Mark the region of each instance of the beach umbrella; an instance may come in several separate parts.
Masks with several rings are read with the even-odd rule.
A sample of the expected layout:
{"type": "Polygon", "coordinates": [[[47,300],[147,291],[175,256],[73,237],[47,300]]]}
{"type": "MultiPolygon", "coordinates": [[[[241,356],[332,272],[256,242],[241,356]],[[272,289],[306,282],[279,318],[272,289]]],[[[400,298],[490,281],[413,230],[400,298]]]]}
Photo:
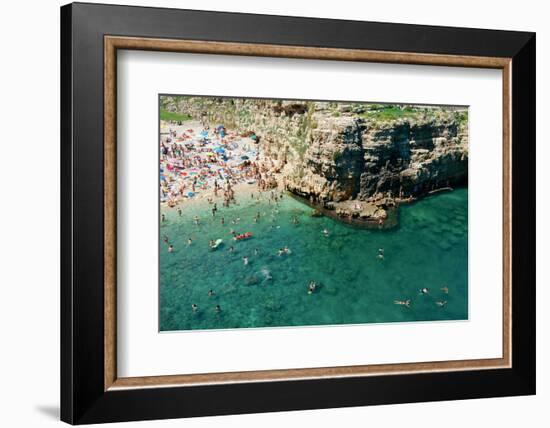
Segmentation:
{"type": "Polygon", "coordinates": [[[225,153],[225,149],[224,149],[220,147],[216,147],[213,151],[216,153],[225,153]]]}

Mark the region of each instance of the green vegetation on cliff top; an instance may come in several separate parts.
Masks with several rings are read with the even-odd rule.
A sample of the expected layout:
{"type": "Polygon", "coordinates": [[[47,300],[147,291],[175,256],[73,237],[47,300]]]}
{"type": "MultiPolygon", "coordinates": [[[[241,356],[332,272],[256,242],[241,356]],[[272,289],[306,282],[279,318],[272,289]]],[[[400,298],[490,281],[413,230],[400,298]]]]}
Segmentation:
{"type": "Polygon", "coordinates": [[[166,121],[186,121],[192,119],[192,117],[191,116],[187,114],[183,114],[169,111],[166,110],[161,108],[160,111],[160,119],[166,121]]]}

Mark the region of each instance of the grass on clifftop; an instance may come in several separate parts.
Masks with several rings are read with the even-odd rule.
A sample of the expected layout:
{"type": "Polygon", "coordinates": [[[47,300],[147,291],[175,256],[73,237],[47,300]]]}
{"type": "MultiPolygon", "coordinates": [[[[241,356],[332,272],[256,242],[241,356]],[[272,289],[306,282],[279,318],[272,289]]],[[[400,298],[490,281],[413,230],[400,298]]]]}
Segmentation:
{"type": "Polygon", "coordinates": [[[192,117],[186,114],[182,114],[165,110],[161,108],[160,113],[160,119],[164,121],[187,121],[192,119],[192,117]]]}
{"type": "Polygon", "coordinates": [[[378,108],[374,110],[370,110],[365,112],[360,115],[367,119],[372,119],[380,121],[391,121],[396,120],[402,118],[417,118],[423,112],[411,106],[400,107],[395,105],[385,105],[378,108]]]}

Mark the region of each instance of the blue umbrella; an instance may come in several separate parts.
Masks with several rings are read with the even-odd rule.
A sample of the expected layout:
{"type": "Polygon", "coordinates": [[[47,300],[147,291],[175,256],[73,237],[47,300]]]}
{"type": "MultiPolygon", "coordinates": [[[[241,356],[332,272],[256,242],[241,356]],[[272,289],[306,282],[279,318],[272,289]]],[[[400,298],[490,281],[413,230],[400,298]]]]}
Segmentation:
{"type": "Polygon", "coordinates": [[[225,149],[221,148],[222,147],[218,147],[213,150],[216,153],[225,153],[225,149]]]}

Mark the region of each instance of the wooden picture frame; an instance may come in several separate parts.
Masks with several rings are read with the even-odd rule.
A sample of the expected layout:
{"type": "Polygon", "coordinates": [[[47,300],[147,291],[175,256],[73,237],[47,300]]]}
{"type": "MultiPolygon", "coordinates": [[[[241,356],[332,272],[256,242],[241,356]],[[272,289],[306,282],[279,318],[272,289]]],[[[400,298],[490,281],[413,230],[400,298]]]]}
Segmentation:
{"type": "Polygon", "coordinates": [[[535,195],[535,34],[529,33],[240,14],[85,4],[75,3],[61,9],[62,236],[61,351],[61,419],[73,424],[349,406],[529,394],[535,393],[535,195]],[[398,364],[375,365],[122,378],[116,373],[116,52],[120,49],[393,63],[502,69],[503,81],[503,291],[503,358],[398,364]]]}

